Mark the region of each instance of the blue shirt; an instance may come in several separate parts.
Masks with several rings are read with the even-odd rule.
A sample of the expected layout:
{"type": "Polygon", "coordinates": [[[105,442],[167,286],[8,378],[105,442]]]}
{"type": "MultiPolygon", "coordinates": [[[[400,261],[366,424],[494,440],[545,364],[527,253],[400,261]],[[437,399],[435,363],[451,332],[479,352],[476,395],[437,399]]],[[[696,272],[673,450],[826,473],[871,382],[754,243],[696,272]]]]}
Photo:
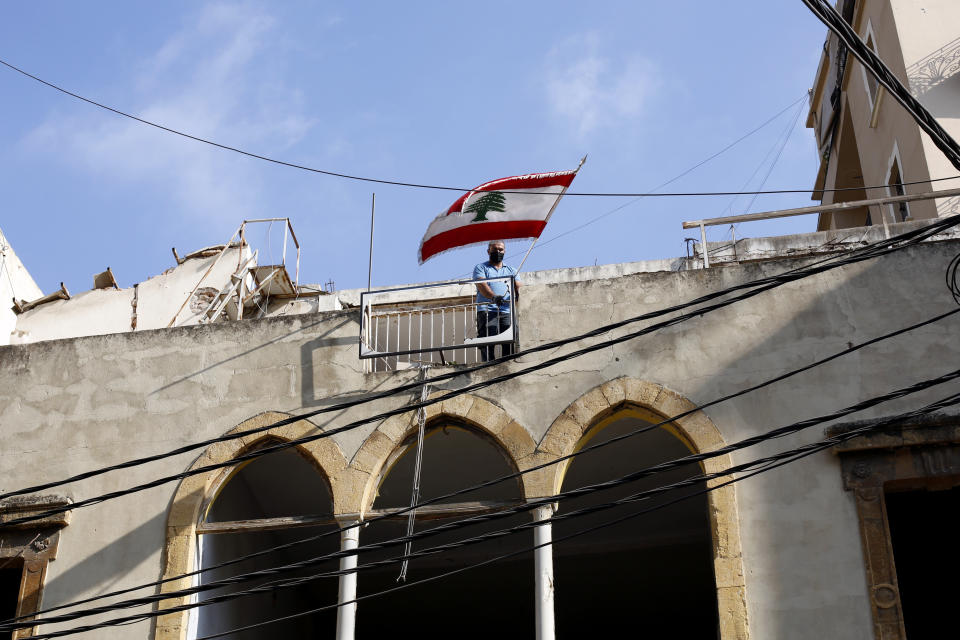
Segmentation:
{"type": "MultiPolygon", "coordinates": [[[[491,288],[494,296],[503,296],[504,300],[499,307],[491,300],[478,291],[476,298],[478,311],[484,311],[488,312],[497,311],[508,314],[510,310],[510,289],[507,281],[490,281],[485,283],[491,288]]],[[[474,280],[478,279],[515,276],[517,271],[511,267],[502,264],[499,270],[488,261],[475,265],[473,276],[474,280]]]]}

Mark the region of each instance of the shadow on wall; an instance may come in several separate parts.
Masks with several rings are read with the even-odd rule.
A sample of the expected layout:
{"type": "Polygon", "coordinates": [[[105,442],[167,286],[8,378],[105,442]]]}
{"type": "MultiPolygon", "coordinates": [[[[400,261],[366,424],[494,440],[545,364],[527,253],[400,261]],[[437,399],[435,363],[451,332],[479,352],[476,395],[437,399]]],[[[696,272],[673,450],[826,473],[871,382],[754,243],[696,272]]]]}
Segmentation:
{"type": "Polygon", "coordinates": [[[358,322],[358,314],[353,314],[350,318],[346,319],[315,338],[302,343],[300,348],[301,392],[301,406],[305,408],[323,406],[347,400],[353,395],[358,396],[366,395],[370,390],[364,390],[355,394],[342,394],[334,397],[334,390],[343,387],[335,382],[328,387],[326,379],[337,380],[341,365],[328,358],[315,358],[322,350],[340,346],[354,364],[357,358],[353,351],[346,347],[357,349],[359,332],[359,326],[355,334],[337,337],[329,336],[350,322],[358,322]],[[322,393],[325,388],[332,389],[329,394],[322,393]]]}
{"type": "Polygon", "coordinates": [[[906,69],[912,94],[937,118],[955,118],[960,116],[960,37],[935,50],[906,69]]]}
{"type": "MultiPolygon", "coordinates": [[[[150,395],[155,395],[163,392],[189,380],[228,363],[244,357],[262,349],[283,341],[292,336],[306,331],[324,323],[326,319],[320,319],[313,322],[305,324],[294,330],[283,334],[244,351],[240,352],[211,364],[179,378],[150,392],[150,395]]],[[[351,322],[355,323],[359,322],[357,314],[352,314],[325,332],[320,337],[326,336],[351,322]]],[[[345,344],[355,344],[357,339],[345,337],[331,339],[336,345],[345,344]]],[[[274,319],[264,319],[269,322],[274,319]]],[[[356,333],[359,335],[359,328],[356,333]]]]}
{"type": "MultiPolygon", "coordinates": [[[[700,404],[839,351],[843,348],[926,319],[952,308],[954,304],[941,277],[960,244],[944,242],[907,249],[764,294],[750,306],[716,312],[679,330],[657,333],[661,347],[670,342],[663,357],[687,361],[693,386],[683,387],[682,394],[700,404]],[[695,376],[698,361],[710,357],[727,357],[715,376],[695,376]]],[[[837,628],[870,629],[870,606],[866,589],[857,518],[850,495],[843,490],[839,461],[828,451],[737,485],[740,513],[751,630],[754,636],[793,639],[835,635],[837,628]]],[[[957,353],[955,342],[944,338],[959,325],[954,317],[867,348],[758,392],[711,408],[709,413],[721,424],[738,425],[736,435],[724,434],[731,441],[830,412],[949,371],[957,353]]],[[[852,420],[892,414],[922,406],[950,390],[938,387],[852,416],[852,420]]],[[[746,449],[735,460],[743,461],[823,438],[823,424],[789,438],[746,449]]],[[[664,365],[653,361],[651,369],[664,365]]]]}
{"type": "MultiPolygon", "coordinates": [[[[164,510],[118,538],[109,540],[97,551],[87,556],[80,562],[48,581],[44,589],[44,605],[49,606],[76,599],[82,594],[88,595],[99,594],[117,588],[117,583],[125,577],[132,574],[132,570],[163,548],[165,544],[167,510],[164,510]]],[[[68,526],[64,532],[62,542],[69,544],[71,533],[68,526]]],[[[156,566],[156,580],[160,577],[162,567],[156,566]]],[[[125,580],[122,586],[130,586],[131,580],[125,580]]],[[[56,560],[50,567],[55,568],[56,560]]]]}

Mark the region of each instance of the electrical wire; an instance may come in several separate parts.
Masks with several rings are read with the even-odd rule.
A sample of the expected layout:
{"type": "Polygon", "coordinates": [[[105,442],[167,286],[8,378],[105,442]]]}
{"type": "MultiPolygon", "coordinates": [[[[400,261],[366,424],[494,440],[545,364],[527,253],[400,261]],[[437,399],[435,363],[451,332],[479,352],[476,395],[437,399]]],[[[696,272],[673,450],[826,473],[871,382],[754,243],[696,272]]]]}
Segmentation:
{"type": "Polygon", "coordinates": [[[801,0],[838,38],[860,62],[868,72],[874,76],[908,112],[921,128],[944,154],[954,167],[960,170],[960,146],[942,127],[936,119],[909,91],[890,70],[874,51],[870,49],[836,10],[825,0],[801,0]]]}
{"type": "MultiPolygon", "coordinates": [[[[551,465],[561,463],[586,453],[650,431],[715,405],[760,389],[825,364],[831,361],[872,345],[918,329],[951,316],[960,312],[960,307],[923,321],[882,335],[849,347],[824,358],[757,384],[694,407],[664,420],[596,444],[589,445],[573,453],[560,457],[553,461],[487,481],[476,485],[420,502],[412,507],[402,509],[390,515],[395,516],[514,479],[539,470],[551,465]]],[[[239,563],[278,551],[313,542],[331,535],[339,535],[340,531],[364,525],[346,525],[341,530],[323,533],[286,544],[276,546],[183,574],[151,582],[48,608],[5,621],[24,619],[139,590],[154,587],[239,563]]],[[[365,521],[364,526],[391,516],[382,515],[365,521]]]]}
{"type": "MultiPolygon", "coordinates": [[[[673,177],[651,189],[651,194],[687,175],[708,162],[718,157],[755,133],[761,130],[791,108],[807,98],[807,94],[805,93],[801,97],[785,107],[756,127],[729,143],[718,151],[700,161],[673,177]]],[[[643,199],[643,196],[635,198],[589,220],[540,242],[531,249],[531,251],[537,250],[559,239],[586,227],[612,215],[643,199]]],[[[507,259],[519,257],[524,252],[517,252],[507,257],[507,259]]],[[[461,274],[461,277],[469,277],[471,273],[461,274]]]]}
{"type": "MultiPolygon", "coordinates": [[[[940,126],[936,120],[906,89],[873,51],[862,42],[845,20],[827,3],[822,0],[802,0],[835,33],[853,50],[855,56],[890,90],[922,128],[927,132],[956,168],[960,169],[960,147],[940,126]]],[[[750,194],[754,196],[748,209],[759,194],[767,194],[776,192],[762,190],[766,178],[758,190],[750,194]]],[[[857,187],[849,187],[842,189],[826,189],[821,191],[811,190],[818,193],[853,190],[857,187]]],[[[878,186],[864,187],[864,190],[889,188],[890,184],[878,186]]],[[[570,233],[587,225],[582,225],[563,234],[570,233]]],[[[736,196],[749,193],[742,191],[732,195],[736,196]]],[[[908,183],[899,183],[902,188],[908,183]]],[[[550,241],[539,244],[545,246],[550,241]]]]}
{"type": "MultiPolygon", "coordinates": [[[[789,124],[781,136],[770,149],[762,161],[757,166],[751,175],[744,184],[744,188],[746,188],[766,162],[770,155],[777,151],[772,162],[760,183],[758,189],[762,190],[777,164],[782,156],[784,150],[796,129],[804,106],[802,103],[794,118],[789,124]]],[[[759,194],[754,194],[742,211],[749,214],[759,194]]],[[[733,196],[724,212],[730,212],[734,203],[739,196],[733,196]]],[[[731,242],[733,239],[733,229],[739,225],[739,223],[731,225],[731,242]]],[[[706,246],[703,251],[707,251],[706,246]]],[[[723,211],[720,216],[724,215],[723,211]]]]}
{"type": "MultiPolygon", "coordinates": [[[[902,249],[960,223],[960,214],[936,221],[930,225],[853,251],[842,260],[768,277],[737,285],[667,309],[637,317],[656,317],[740,290],[755,287],[747,292],[617,337],[511,372],[478,382],[419,403],[400,407],[329,430],[280,443],[241,455],[230,461],[207,465],[131,487],[97,496],[28,516],[12,519],[2,524],[0,528],[21,524],[148,489],[177,480],[233,465],[240,462],[331,436],[367,424],[424,407],[561,363],[574,358],[630,340],[711,312],[803,278],[902,249]]],[[[174,453],[162,454],[103,468],[60,481],[7,493],[2,497],[31,493],[77,480],[167,457],[208,445],[195,444],[179,448],[174,453]]],[[[207,444],[235,439],[290,423],[337,408],[332,406],[278,421],[263,427],[208,440],[207,444]]],[[[628,319],[576,337],[538,346],[511,356],[513,358],[600,334],[637,320],[628,319]]],[[[407,390],[418,387],[423,382],[415,382],[380,393],[394,394],[399,389],[407,390]]],[[[370,400],[358,399],[338,406],[351,406],[370,400]]],[[[473,370],[500,363],[494,362],[473,366],[473,370]]],[[[446,375],[454,377],[467,371],[456,371],[446,375]]],[[[429,381],[434,385],[443,375],[429,381]]]]}
{"type": "MultiPolygon", "coordinates": [[[[248,590],[216,597],[195,605],[183,607],[203,606],[265,591],[273,587],[283,588],[300,584],[324,577],[335,577],[341,575],[397,563],[405,559],[421,557],[500,537],[543,524],[544,521],[528,523],[419,551],[415,553],[367,564],[353,569],[335,571],[287,580],[271,582],[248,590]]],[[[615,501],[588,507],[553,517],[552,520],[560,520],[582,516],[636,500],[638,496],[648,497],[676,488],[678,483],[650,489],[615,501]]],[[[875,429],[938,410],[956,403],[960,394],[954,394],[946,399],[923,408],[885,419],[880,423],[875,423],[862,428],[858,431],[875,429]],[[945,404],[945,400],[953,400],[949,404],[945,404]]],[[[404,543],[407,538],[400,538],[383,543],[361,547],[359,551],[334,553],[317,560],[323,560],[404,543]]],[[[770,457],[718,472],[718,475],[727,475],[760,464],[765,465],[769,464],[770,457]]],[[[680,482],[684,486],[711,478],[696,476],[680,482]]],[[[161,600],[191,594],[182,592],[153,597],[161,600]]],[[[129,623],[142,619],[141,614],[127,618],[120,619],[118,623],[129,623]]],[[[25,623],[22,627],[58,621],[49,619],[25,623]]],[[[163,609],[160,614],[170,613],[172,609],[163,609]]],[[[102,613],[113,609],[106,608],[94,613],[102,613]]],[[[307,564],[301,562],[298,568],[306,568],[307,564]]],[[[619,479],[608,483],[623,484],[619,479]]],[[[218,583],[214,586],[219,587],[230,583],[218,583]]],[[[845,435],[846,440],[853,436],[845,435]]]]}
{"type": "MultiPolygon", "coordinates": [[[[780,159],[789,141],[796,130],[799,119],[802,112],[798,112],[791,125],[787,130],[782,142],[779,147],[775,156],[763,178],[760,183],[758,190],[762,190],[780,159]]],[[[753,194],[750,200],[744,210],[745,213],[749,213],[755,202],[759,194],[753,194]]]]}
{"type": "MultiPolygon", "coordinates": [[[[469,188],[407,182],[356,175],[315,168],[262,155],[181,131],[134,115],[75,93],[30,73],[0,58],[0,64],[18,73],[57,91],[81,101],[148,126],[201,143],[263,161],[291,168],[328,176],[356,181],[404,187],[435,190],[462,192],[479,191],[474,188],[469,188]]],[[[567,191],[565,196],[608,197],[660,197],[742,195],[750,195],[755,192],[746,192],[739,194],[732,192],[701,192],[665,194],[651,193],[577,192],[567,191]]],[[[512,193],[556,196],[555,192],[518,191],[498,189],[501,193],[512,193]]],[[[813,193],[815,189],[772,190],[762,193],[813,193]]],[[[949,177],[917,182],[924,183],[960,178],[960,176],[949,177]]],[[[816,191],[843,191],[848,189],[828,189],[816,191]]]]}
{"type": "MultiPolygon", "coordinates": [[[[335,552],[278,567],[254,571],[196,586],[47,618],[18,623],[18,628],[72,620],[77,618],[169,599],[182,597],[264,577],[315,566],[327,561],[408,543],[472,525],[501,519],[546,505],[592,494],[685,466],[724,456],[761,443],[780,438],[875,407],[960,378],[960,368],[951,372],[859,402],[828,414],[800,421],[743,439],[708,452],[692,454],[650,466],[616,479],[558,493],[552,496],[535,499],[492,513],[477,515],[383,542],[366,545],[353,550],[335,552]]],[[[527,527],[521,525],[495,534],[483,534],[495,537],[522,530],[527,527]]],[[[0,632],[8,630],[6,626],[0,625],[0,632]]],[[[478,540],[489,539],[481,536],[478,540]]]]}
{"type": "Polygon", "coordinates": [[[950,261],[950,262],[946,271],[946,283],[947,287],[957,304],[960,305],[960,279],[958,279],[958,269],[960,269],[960,253],[950,261]]]}
{"type": "MultiPolygon", "coordinates": [[[[567,513],[554,515],[549,522],[575,518],[646,499],[673,490],[761,466],[761,471],[769,470],[773,461],[794,457],[803,452],[813,453],[866,432],[883,428],[960,403],[960,394],[955,393],[924,407],[900,414],[840,435],[732,467],[720,472],[699,475],[598,505],[592,505],[567,513]]],[[[340,570],[261,585],[247,590],[216,596],[201,602],[176,606],[152,612],[108,620],[97,624],[38,635],[37,638],[52,638],[120,624],[126,624],[157,616],[199,607],[260,593],[294,586],[324,577],[332,577],[397,563],[405,559],[413,559],[446,551],[507,535],[545,524],[546,520],[525,523],[504,529],[418,551],[414,553],[375,562],[351,569],[340,570]]],[[[726,455],[729,451],[693,455],[654,466],[617,479],[540,499],[537,506],[568,498],[575,494],[584,495],[615,486],[619,486],[662,470],[688,464],[719,455],[726,455]]],[[[365,546],[351,551],[342,551],[284,567],[247,574],[254,577],[261,577],[296,568],[307,568],[318,562],[401,544],[413,539],[435,535],[438,531],[460,528],[465,521],[459,521],[415,534],[365,546]]],[[[729,447],[743,447],[770,439],[782,437],[798,430],[833,420],[849,414],[845,411],[805,421],[744,440],[729,447]],[[743,444],[751,440],[755,442],[743,444]]],[[[146,598],[139,604],[188,595],[204,590],[237,583],[241,580],[227,579],[215,583],[146,598]]],[[[926,388],[960,377],[960,369],[938,379],[928,380],[913,386],[926,388]]],[[[9,628],[23,628],[73,619],[64,616],[59,618],[24,622],[18,627],[10,624],[9,628]]],[[[505,517],[504,512],[482,516],[475,516],[466,520],[488,520],[505,517]]],[[[871,406],[893,398],[882,399],[876,398],[864,402],[871,406]]],[[[103,613],[120,607],[105,607],[86,614],[103,613]]],[[[537,545],[513,553],[527,553],[542,545],[537,545]]],[[[653,510],[665,507],[672,503],[654,506],[653,510]]],[[[905,389],[895,391],[903,397],[905,389]]],[[[0,630],[7,631],[9,626],[2,626],[0,630]]],[[[566,538],[554,539],[553,544],[566,538]]],[[[597,529],[591,528],[576,535],[597,529]]],[[[869,408],[863,403],[858,403],[863,408],[869,408]]],[[[340,603],[334,607],[350,603],[340,603]]]]}
{"type": "MultiPolygon", "coordinates": [[[[955,288],[956,284],[955,282],[954,282],[952,284],[955,288]]],[[[952,271],[952,272],[954,275],[955,277],[955,271],[952,271]]],[[[937,318],[933,319],[930,321],[936,320],[936,319],[937,318]]],[[[950,284],[952,283],[948,283],[948,285],[950,284]]],[[[74,604],[78,604],[80,603],[76,603],[74,604]]],[[[130,589],[132,590],[136,589],[134,588],[135,589],[130,589]]]]}
{"type": "MultiPolygon", "coordinates": [[[[817,447],[802,447],[756,461],[763,464],[760,469],[711,487],[707,487],[668,502],[659,504],[640,511],[617,518],[595,526],[555,538],[551,541],[535,545],[440,574],[371,594],[364,595],[349,601],[321,607],[202,637],[196,640],[208,640],[262,627],[271,624],[313,614],[389,594],[401,589],[432,582],[533,551],[542,547],[554,545],[563,541],[615,525],[645,514],[665,508],[684,500],[708,493],[796,461],[857,436],[869,434],[873,429],[865,428],[847,437],[837,437],[823,440],[817,447]]],[[[952,396],[938,403],[943,407],[952,406],[960,402],[960,397],[952,396]]]]}
{"type": "MultiPolygon", "coordinates": [[[[761,130],[795,105],[804,101],[807,97],[806,93],[797,100],[781,110],[758,126],[735,140],[716,152],[677,175],[651,189],[650,192],[654,193],[680,179],[712,160],[718,157],[755,133],[761,130]]],[[[537,250],[555,241],[578,231],[612,215],[640,201],[643,197],[635,198],[572,228],[551,237],[534,246],[532,250],[537,250]]],[[[510,257],[517,257],[519,253],[510,257]]]]}
{"type": "Polygon", "coordinates": [[[956,164],[956,163],[955,162],[955,164],[956,164]]]}

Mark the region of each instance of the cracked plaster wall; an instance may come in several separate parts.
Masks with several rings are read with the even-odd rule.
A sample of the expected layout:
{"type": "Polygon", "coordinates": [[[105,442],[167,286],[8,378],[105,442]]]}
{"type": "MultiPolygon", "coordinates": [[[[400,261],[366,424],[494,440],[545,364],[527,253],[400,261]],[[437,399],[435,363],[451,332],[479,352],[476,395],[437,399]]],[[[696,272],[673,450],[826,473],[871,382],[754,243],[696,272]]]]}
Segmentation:
{"type": "MultiPolygon", "coordinates": [[[[414,380],[417,372],[365,374],[357,357],[358,311],[337,311],[250,321],[79,338],[0,348],[0,489],[6,491],[221,435],[263,411],[298,414],[414,380]]],[[[881,259],[822,274],[661,331],[474,393],[503,409],[537,444],[564,408],[595,387],[622,376],[662,385],[697,405],[829,354],[847,346],[945,311],[954,304],[943,284],[943,273],[960,242],[928,243],[881,259]]],[[[820,638],[843,628],[850,639],[873,637],[854,504],[842,487],[838,462],[829,454],[821,454],[737,486],[750,636],[757,638],[820,638]]],[[[705,411],[727,443],[805,418],[815,416],[946,371],[959,355],[956,324],[948,320],[705,411]]],[[[44,599],[47,605],[160,578],[174,482],[128,497],[77,511],[61,537],[58,559],[50,565],[44,599]]],[[[538,282],[525,288],[520,308],[521,347],[554,340],[801,265],[801,260],[781,260],[695,271],[639,273],[596,281],[538,282]]],[[[201,450],[59,489],[76,500],[187,469],[205,452],[201,450]]],[[[409,395],[310,418],[320,429],[333,427],[408,403],[409,395]]],[[[451,389],[573,350],[580,344],[538,354],[441,385],[451,389]]],[[[821,437],[820,428],[735,454],[735,463],[821,437]]],[[[372,423],[332,438],[348,463],[377,424],[372,423]]],[[[147,638],[152,634],[150,623],[99,632],[100,638],[147,638]]],[[[887,415],[937,396],[935,391],[855,416],[887,415]]],[[[606,334],[619,335],[644,323],[606,334]]]]}

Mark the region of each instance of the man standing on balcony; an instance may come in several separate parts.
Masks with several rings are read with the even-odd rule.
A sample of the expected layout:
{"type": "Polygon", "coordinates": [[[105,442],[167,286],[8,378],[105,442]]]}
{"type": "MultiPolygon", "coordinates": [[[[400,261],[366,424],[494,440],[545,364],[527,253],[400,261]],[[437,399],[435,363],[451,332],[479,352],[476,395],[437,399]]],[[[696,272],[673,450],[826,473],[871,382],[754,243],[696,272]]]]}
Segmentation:
{"type": "MultiPolygon", "coordinates": [[[[477,282],[477,337],[496,336],[511,327],[511,293],[508,282],[502,281],[477,282]]],[[[489,242],[487,249],[489,260],[475,266],[473,276],[475,280],[490,278],[508,278],[516,275],[516,270],[503,264],[505,246],[503,240],[489,242]]],[[[495,345],[484,345],[478,347],[482,361],[486,362],[495,358],[495,345]]],[[[513,354],[513,342],[502,344],[502,357],[513,354]]],[[[517,291],[520,287],[520,283],[514,280],[517,291]]]]}

